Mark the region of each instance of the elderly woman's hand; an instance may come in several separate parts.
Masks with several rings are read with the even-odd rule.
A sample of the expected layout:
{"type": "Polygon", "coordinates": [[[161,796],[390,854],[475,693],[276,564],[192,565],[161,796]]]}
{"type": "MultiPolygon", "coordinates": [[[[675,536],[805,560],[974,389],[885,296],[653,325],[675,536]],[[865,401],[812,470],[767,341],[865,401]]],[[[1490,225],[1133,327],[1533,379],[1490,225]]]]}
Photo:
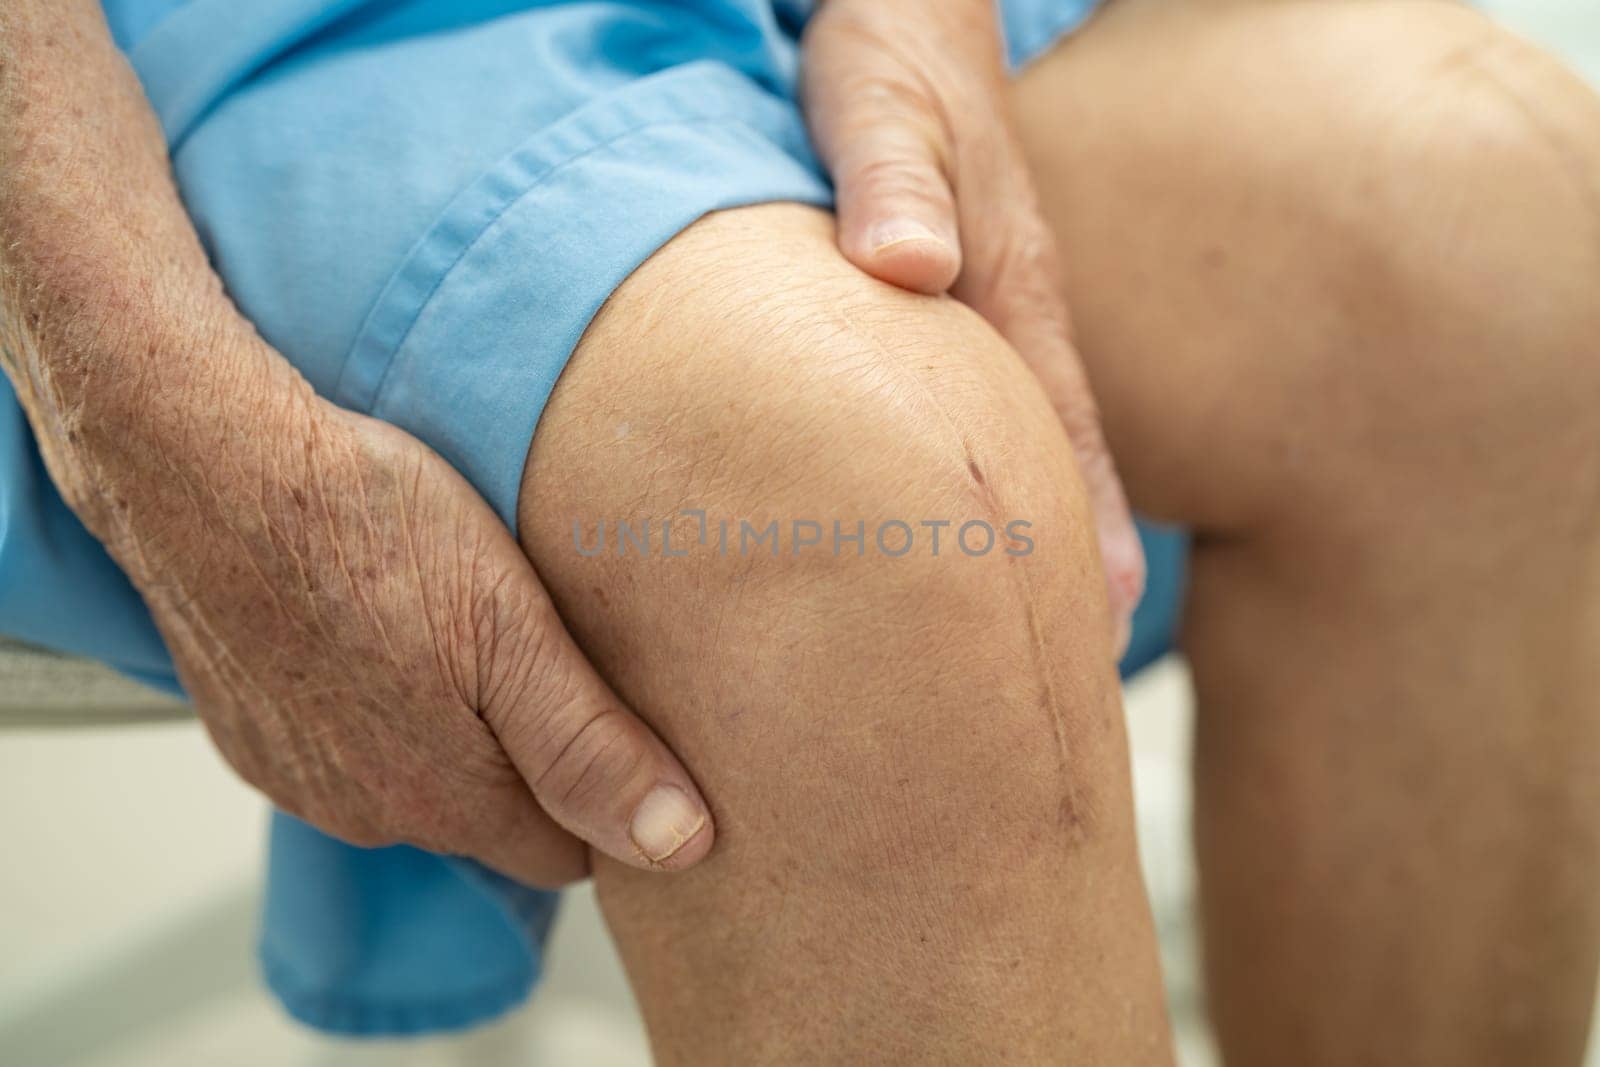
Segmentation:
{"type": "Polygon", "coordinates": [[[949,292],[988,319],[1027,360],[1064,422],[1094,503],[1114,622],[1122,648],[1144,583],[1144,559],[1121,486],[1102,436],[1097,411],[1080,361],[1071,347],[1053,237],[1040,213],[1026,162],[1009,118],[1002,43],[993,0],[826,0],[806,30],[803,73],[806,111],[814,138],[837,184],[840,247],[852,263],[887,282],[925,293],[949,292]]]}
{"type": "Polygon", "coordinates": [[[685,868],[709,850],[713,830],[694,784],[658,738],[605,686],[567,635],[528,561],[489,507],[447,463],[401,430],[327,405],[237,316],[210,270],[169,179],[161,135],[92,2],[6,4],[0,15],[0,328],[6,364],[56,484],[144,595],[200,715],[229,762],[279,805],[338,837],[361,844],[400,842],[472,856],[525,883],[558,884],[586,873],[587,843],[634,866],[685,868]]]}

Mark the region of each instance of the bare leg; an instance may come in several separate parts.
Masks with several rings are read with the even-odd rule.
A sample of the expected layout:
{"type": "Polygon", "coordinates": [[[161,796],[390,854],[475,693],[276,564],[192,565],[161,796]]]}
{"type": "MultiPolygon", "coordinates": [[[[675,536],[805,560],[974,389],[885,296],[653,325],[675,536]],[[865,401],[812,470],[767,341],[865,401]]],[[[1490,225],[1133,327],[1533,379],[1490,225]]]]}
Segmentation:
{"type": "Polygon", "coordinates": [[[1199,536],[1186,638],[1201,702],[1197,822],[1211,1004],[1229,1064],[1575,1064],[1581,1056],[1600,943],[1600,263],[1600,104],[1574,77],[1465,9],[1422,2],[1336,4],[1118,0],[1091,29],[1027,74],[1017,96],[1036,170],[1069,265],[1069,295],[1112,445],[1138,507],[1195,525],[1199,536]]]}
{"type": "Polygon", "coordinates": [[[978,318],[952,301],[913,296],[866,279],[839,258],[825,214],[777,205],[710,217],[643,266],[607,304],[560,382],[531,451],[520,510],[524,541],[575,633],[603,672],[694,769],[719,822],[716,851],[691,873],[663,878],[600,862],[595,876],[662,1063],[1164,1063],[1170,1059],[1152,932],[1133,845],[1126,745],[1089,520],[1065,436],[1021,363],[978,318]],[[686,507],[734,520],[729,554],[696,544],[693,518],[673,525],[682,559],[653,558],[579,555],[572,538],[576,519],[591,550],[598,522],[672,517],[686,507]],[[959,524],[982,519],[1001,533],[1001,547],[977,557],[960,550],[959,524]],[[782,528],[781,552],[740,551],[740,520],[782,528]],[[917,546],[899,559],[883,554],[875,535],[891,519],[913,527],[917,546]],[[1032,522],[1033,554],[1006,555],[1003,529],[1013,518],[1032,522]],[[794,519],[820,523],[825,545],[795,554],[790,535],[794,519]],[[848,535],[863,521],[867,544],[832,553],[835,520],[848,535]],[[923,520],[952,520],[935,558],[923,520]]]}

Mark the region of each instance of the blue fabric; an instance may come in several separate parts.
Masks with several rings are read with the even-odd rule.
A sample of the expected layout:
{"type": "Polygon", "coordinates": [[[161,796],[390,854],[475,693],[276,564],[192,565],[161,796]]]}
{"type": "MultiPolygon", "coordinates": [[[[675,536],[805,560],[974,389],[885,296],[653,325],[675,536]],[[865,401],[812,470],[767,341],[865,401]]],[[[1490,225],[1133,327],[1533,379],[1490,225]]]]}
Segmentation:
{"type": "MultiPolygon", "coordinates": [[[[798,0],[173,0],[107,0],[108,18],[162,120],[187,206],[235,301],[326,397],[408,428],[458,466],[511,525],[523,458],[550,389],[591,316],[631,269],[683,227],[710,210],[774,199],[828,205],[832,191],[811,153],[794,97],[798,32],[810,5],[798,0]]],[[[314,1026],[354,1034],[411,1033],[470,1025],[520,1002],[534,982],[556,896],[516,886],[471,864],[405,848],[357,850],[283,815],[275,816],[261,950],[267,980],[293,1015],[314,1026]]],[[[66,508],[48,479],[14,396],[0,379],[0,632],[94,658],[177,693],[170,661],[135,590],[66,508]]],[[[1141,667],[1170,647],[1183,581],[1183,536],[1145,527],[1152,574],[1124,671],[1141,667]]],[[[1003,6],[1012,61],[1022,63],[1082,20],[1093,0],[1009,0],[1003,6]]]]}
{"type": "Polygon", "coordinates": [[[278,814],[273,821],[266,903],[259,949],[265,977],[291,1014],[310,1025],[340,1033],[405,1035],[460,1028],[496,1015],[523,1000],[539,976],[542,943],[555,913],[558,894],[525,888],[475,864],[447,860],[409,847],[356,850],[289,816],[278,814]]]}

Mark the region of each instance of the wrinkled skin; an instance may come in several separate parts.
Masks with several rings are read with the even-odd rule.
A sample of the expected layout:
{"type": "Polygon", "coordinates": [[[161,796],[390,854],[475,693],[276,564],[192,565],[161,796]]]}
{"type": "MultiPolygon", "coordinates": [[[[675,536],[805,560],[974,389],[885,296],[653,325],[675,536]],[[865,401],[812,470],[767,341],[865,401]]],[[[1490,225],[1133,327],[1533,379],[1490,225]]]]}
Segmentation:
{"type": "Polygon", "coordinates": [[[131,73],[114,50],[96,5],[17,4],[0,11],[0,303],[5,362],[56,485],[144,595],[200,716],[232,766],[284,809],[359,845],[401,842],[472,856],[525,883],[557,884],[587,873],[586,842],[634,866],[683,868],[711,848],[711,823],[692,781],[650,729],[626,710],[570,641],[526,558],[488,506],[444,460],[398,429],[329,406],[236,314],[209,268],[168,176],[164,143],[131,73]]]}

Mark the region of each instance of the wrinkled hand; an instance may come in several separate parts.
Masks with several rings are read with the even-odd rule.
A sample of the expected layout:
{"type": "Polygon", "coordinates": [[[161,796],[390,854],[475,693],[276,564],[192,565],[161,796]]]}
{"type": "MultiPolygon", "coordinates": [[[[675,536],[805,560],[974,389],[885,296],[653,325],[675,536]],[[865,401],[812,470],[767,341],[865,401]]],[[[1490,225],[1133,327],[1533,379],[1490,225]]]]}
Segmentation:
{"type": "MultiPolygon", "coordinates": [[[[48,464],[69,501],[141,591],[201,720],[229,764],[281,808],[350,843],[367,846],[406,843],[440,853],[466,855],[527,884],[555,886],[587,875],[589,845],[633,867],[675,870],[691,866],[710,850],[714,830],[695,784],[658,737],[605,685],[570,638],[529,562],[493,511],[452,466],[396,427],[325,404],[284,366],[262,361],[267,384],[231,383],[230,395],[126,396],[88,412],[34,419],[48,464]]],[[[30,412],[40,410],[39,389],[19,390],[30,412]]]]}
{"type": "Polygon", "coordinates": [[[587,872],[586,842],[634,866],[681,868],[705,855],[713,834],[695,785],[662,743],[597,676],[568,636],[526,558],[488,506],[450,466],[403,431],[326,405],[296,381],[262,390],[250,424],[208,439],[204,412],[186,421],[184,434],[150,449],[139,468],[159,471],[169,485],[157,495],[144,481],[124,487],[107,518],[108,544],[144,594],[207,728],[234,769],[285,809],[344,840],[369,846],[404,841],[436,852],[465,853],[520,881],[554,886],[587,872]]]}
{"type": "Polygon", "coordinates": [[[445,461],[399,429],[329,406],[238,316],[207,261],[171,180],[161,133],[94,0],[9,0],[0,6],[0,354],[56,486],[145,597],[202,720],[231,764],[280,806],[344,840],[371,845],[399,842],[472,857],[527,884],[562,884],[587,872],[588,844],[632,866],[683,869],[707,854],[713,834],[703,799],[665,746],[597,676],[565,631],[531,566],[493,511],[445,461]]]}
{"type": "Polygon", "coordinates": [[[235,770],[288,811],[357,846],[406,842],[441,853],[465,853],[527,884],[557,885],[587,873],[587,842],[637,867],[685,867],[705,855],[713,833],[694,784],[657,737],[601,681],[565,632],[530,565],[494,513],[447,463],[399,429],[328,406],[284,373],[227,400],[251,414],[243,424],[213,419],[213,398],[190,397],[188,414],[153,436],[128,433],[133,460],[95,466],[92,479],[106,505],[82,509],[146,598],[203,722],[235,770]]]}
{"type": "Polygon", "coordinates": [[[825,0],[806,30],[803,71],[805,108],[814,139],[836,182],[839,242],[844,255],[863,270],[889,283],[929,294],[947,291],[985,317],[1027,360],[1067,428],[1093,503],[1119,651],[1127,645],[1132,612],[1144,588],[1144,560],[1123,491],[1101,432],[1098,413],[1081,363],[1072,347],[1052,234],[1041,216],[1025,159],[1010,120],[1000,33],[993,0],[825,0]]]}
{"type": "Polygon", "coordinates": [[[338,838],[360,845],[402,843],[470,857],[529,885],[558,885],[588,873],[588,844],[623,862],[644,868],[682,869],[704,857],[714,836],[703,800],[668,749],[599,678],[568,635],[527,559],[492,510],[454,469],[409,434],[325,403],[239,319],[200,331],[202,348],[102,323],[34,334],[20,324],[44,321],[63,290],[47,286],[0,304],[1,349],[54,479],[73,508],[118,561],[148,605],[200,716],[227,761],[278,805],[338,838]],[[151,355],[156,373],[129,374],[127,361],[94,353],[108,348],[151,355]],[[73,358],[45,358],[44,350],[74,352],[73,358]]]}

